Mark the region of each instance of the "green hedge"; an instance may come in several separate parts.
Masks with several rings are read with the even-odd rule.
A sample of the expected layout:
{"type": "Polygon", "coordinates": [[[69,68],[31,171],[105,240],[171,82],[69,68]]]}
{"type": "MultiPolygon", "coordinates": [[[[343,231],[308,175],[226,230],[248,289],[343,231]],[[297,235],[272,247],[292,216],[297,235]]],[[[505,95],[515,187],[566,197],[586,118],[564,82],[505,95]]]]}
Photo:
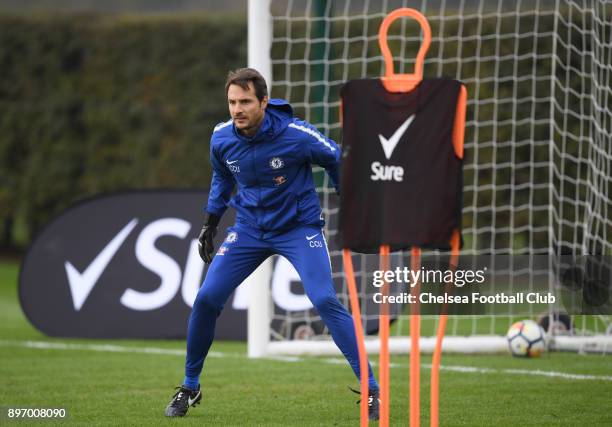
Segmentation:
{"type": "Polygon", "coordinates": [[[191,17],[135,18],[84,15],[80,16],[29,17],[0,16],[0,215],[0,247],[8,248],[23,247],[47,221],[78,199],[97,193],[129,188],[170,187],[203,187],[208,185],[210,177],[208,143],[213,125],[228,118],[223,86],[227,70],[246,64],[247,27],[244,17],[195,16],[191,17]]]}

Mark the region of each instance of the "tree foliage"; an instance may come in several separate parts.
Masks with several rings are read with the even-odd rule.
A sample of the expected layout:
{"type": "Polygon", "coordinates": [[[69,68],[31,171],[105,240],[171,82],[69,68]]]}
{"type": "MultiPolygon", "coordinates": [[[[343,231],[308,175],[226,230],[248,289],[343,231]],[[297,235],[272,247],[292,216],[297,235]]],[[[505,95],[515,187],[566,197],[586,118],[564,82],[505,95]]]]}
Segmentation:
{"type": "Polygon", "coordinates": [[[223,86],[228,69],[245,66],[247,26],[243,18],[224,16],[222,20],[211,16],[148,18],[132,18],[95,15],[27,17],[0,16],[0,227],[4,228],[0,238],[0,247],[25,246],[41,226],[76,200],[98,193],[130,188],[175,187],[207,187],[210,177],[208,144],[213,125],[228,118],[223,86]]]}

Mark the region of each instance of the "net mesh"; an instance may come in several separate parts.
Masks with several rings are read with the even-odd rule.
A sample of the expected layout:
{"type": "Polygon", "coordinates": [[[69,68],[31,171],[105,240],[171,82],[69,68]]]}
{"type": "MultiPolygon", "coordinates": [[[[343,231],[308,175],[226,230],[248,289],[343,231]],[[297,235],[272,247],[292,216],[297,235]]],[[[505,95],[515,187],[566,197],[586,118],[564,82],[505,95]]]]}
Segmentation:
{"type": "MultiPolygon", "coordinates": [[[[339,120],[340,89],[347,80],[384,75],[384,63],[378,45],[378,29],[386,14],[399,7],[413,7],[426,16],[432,29],[432,42],[424,64],[424,77],[450,77],[461,81],[467,86],[468,96],[465,140],[463,228],[464,254],[522,255],[612,254],[612,203],[608,192],[612,175],[612,4],[605,1],[356,1],[272,1],[273,43],[271,51],[273,96],[288,99],[298,115],[314,124],[321,132],[341,143],[341,128],[339,120]]],[[[326,228],[336,287],[341,302],[348,306],[348,294],[342,271],[341,253],[336,244],[338,201],[321,169],[315,168],[315,175],[327,223],[326,228]]],[[[315,312],[309,309],[289,310],[276,306],[272,324],[273,335],[280,340],[298,337],[325,338],[327,332],[315,312]]],[[[421,38],[420,26],[414,20],[402,19],[391,24],[388,39],[397,73],[412,73],[421,38]]],[[[353,255],[366,327],[374,332],[378,311],[370,302],[372,298],[372,271],[378,268],[378,256],[353,255]]],[[[504,317],[451,317],[446,332],[451,335],[504,334],[513,318],[513,312],[504,317]]],[[[610,324],[609,316],[584,316],[574,318],[576,334],[605,333],[610,324]]],[[[398,336],[408,334],[408,317],[398,312],[391,331],[398,336]]],[[[435,335],[436,319],[424,317],[422,335],[435,335]]],[[[391,266],[410,266],[408,254],[392,254],[391,266]]]]}

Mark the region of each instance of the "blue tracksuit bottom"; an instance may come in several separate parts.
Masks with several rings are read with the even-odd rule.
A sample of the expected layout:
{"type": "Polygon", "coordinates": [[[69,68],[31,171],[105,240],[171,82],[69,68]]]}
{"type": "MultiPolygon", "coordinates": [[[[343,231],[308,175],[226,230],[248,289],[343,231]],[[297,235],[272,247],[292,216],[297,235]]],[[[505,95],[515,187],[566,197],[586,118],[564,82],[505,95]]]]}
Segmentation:
{"type": "MultiPolygon", "coordinates": [[[[359,357],[356,336],[352,317],[343,305],[338,301],[332,281],[331,266],[326,242],[321,229],[313,226],[300,226],[283,233],[263,233],[238,225],[228,229],[227,236],[214,258],[209,268],[203,284],[195,300],[189,320],[185,374],[185,385],[192,387],[197,386],[206,356],[213,341],[216,321],[231,293],[265,260],[270,256],[276,254],[284,256],[294,266],[303,282],[305,292],[329,330],[334,341],[346,358],[359,380],[359,357]]],[[[377,390],[378,386],[370,366],[369,371],[369,390],[377,390]]]]}

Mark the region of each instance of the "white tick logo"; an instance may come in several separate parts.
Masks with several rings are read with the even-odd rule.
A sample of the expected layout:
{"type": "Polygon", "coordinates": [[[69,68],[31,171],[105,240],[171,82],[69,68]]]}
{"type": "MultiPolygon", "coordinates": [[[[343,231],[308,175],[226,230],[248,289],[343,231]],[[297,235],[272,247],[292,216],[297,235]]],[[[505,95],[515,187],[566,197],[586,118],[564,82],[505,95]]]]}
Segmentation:
{"type": "Polygon", "coordinates": [[[198,391],[198,392],[194,398],[188,397],[188,405],[191,406],[197,401],[201,393],[201,391],[198,391]]]}
{"type": "Polygon", "coordinates": [[[227,165],[229,170],[234,173],[239,173],[240,171],[239,165],[235,165],[233,164],[239,161],[237,160],[232,161],[226,160],[227,165]]]}
{"type": "Polygon", "coordinates": [[[137,224],[139,220],[133,219],[108,243],[101,253],[97,255],[88,267],[81,273],[68,261],[65,262],[65,267],[75,310],[79,311],[107,266],[110,262],[125,240],[137,224]]]}
{"type": "Polygon", "coordinates": [[[415,114],[413,114],[396,130],[392,136],[388,139],[379,134],[379,139],[386,157],[388,161],[391,156],[399,141],[410,125],[415,118],[415,114]]]}
{"type": "Polygon", "coordinates": [[[311,236],[306,236],[306,238],[308,241],[308,245],[312,248],[322,248],[323,246],[322,242],[318,240],[311,240],[314,239],[317,235],[318,237],[319,233],[316,234],[311,236]]]}

